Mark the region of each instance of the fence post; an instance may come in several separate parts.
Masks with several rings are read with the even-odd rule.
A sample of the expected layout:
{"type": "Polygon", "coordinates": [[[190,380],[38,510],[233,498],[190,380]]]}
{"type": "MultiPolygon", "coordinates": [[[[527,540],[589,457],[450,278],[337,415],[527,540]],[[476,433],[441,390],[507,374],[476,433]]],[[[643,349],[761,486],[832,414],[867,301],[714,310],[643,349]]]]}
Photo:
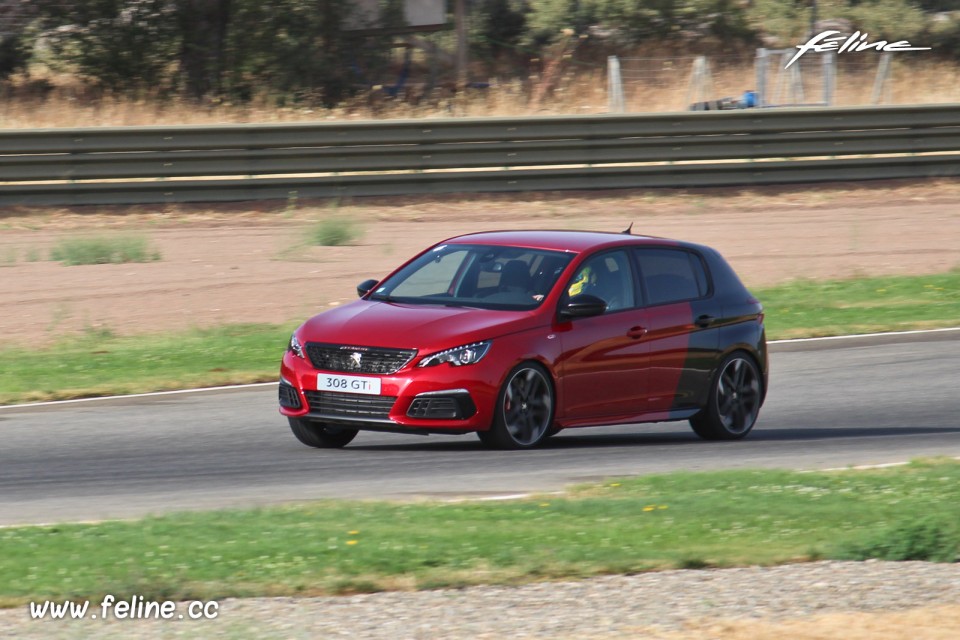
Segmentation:
{"type": "Polygon", "coordinates": [[[709,65],[705,56],[698,56],[694,60],[684,108],[687,109],[699,110],[694,106],[702,106],[703,103],[711,99],[713,92],[712,80],[709,65]]]}
{"type": "Polygon", "coordinates": [[[625,109],[622,81],[619,60],[617,56],[608,56],[608,104],[610,113],[623,113],[625,109]]]}
{"type": "Polygon", "coordinates": [[[756,84],[756,107],[761,108],[767,106],[767,89],[766,85],[767,73],[768,54],[766,48],[758,48],[755,62],[756,84]]]}
{"type": "Polygon", "coordinates": [[[880,59],[871,98],[871,104],[875,105],[880,103],[889,78],[890,66],[890,62],[893,55],[889,52],[884,52],[880,59]]]}
{"type": "Polygon", "coordinates": [[[836,58],[833,52],[827,52],[823,59],[823,98],[826,106],[831,106],[833,102],[833,97],[835,86],[835,80],[836,58]]]}

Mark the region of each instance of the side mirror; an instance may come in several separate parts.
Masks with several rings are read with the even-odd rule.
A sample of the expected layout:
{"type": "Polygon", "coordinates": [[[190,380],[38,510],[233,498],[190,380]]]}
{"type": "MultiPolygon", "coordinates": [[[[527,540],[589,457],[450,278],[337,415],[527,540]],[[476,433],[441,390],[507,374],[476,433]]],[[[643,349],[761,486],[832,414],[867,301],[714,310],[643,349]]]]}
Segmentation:
{"type": "Polygon", "coordinates": [[[375,279],[368,279],[357,285],[357,292],[358,296],[362,298],[367,294],[377,285],[379,281],[375,279]]]}
{"type": "Polygon", "coordinates": [[[588,294],[581,294],[572,297],[559,307],[559,319],[566,320],[577,318],[591,317],[601,315],[606,311],[607,303],[603,300],[595,296],[588,294]]]}

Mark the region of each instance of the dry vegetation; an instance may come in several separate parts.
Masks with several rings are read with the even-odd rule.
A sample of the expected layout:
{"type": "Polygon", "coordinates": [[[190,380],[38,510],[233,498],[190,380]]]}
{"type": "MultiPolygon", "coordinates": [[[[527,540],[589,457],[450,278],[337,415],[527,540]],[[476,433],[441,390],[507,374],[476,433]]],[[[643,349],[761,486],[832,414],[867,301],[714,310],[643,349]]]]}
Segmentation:
{"type": "Polygon", "coordinates": [[[941,607],[923,607],[904,611],[868,613],[835,613],[801,619],[783,620],[758,619],[754,620],[711,620],[691,624],[683,631],[648,635],[651,640],[900,640],[908,638],[912,640],[954,640],[960,628],[960,607],[956,606],[941,607]]]}
{"type": "MultiPolygon", "coordinates": [[[[330,110],[317,106],[277,106],[278,101],[263,95],[245,104],[223,101],[199,105],[177,98],[166,99],[101,96],[79,85],[75,79],[36,74],[30,79],[21,79],[6,89],[0,101],[0,129],[112,126],[201,124],[462,116],[506,116],[603,113],[607,111],[606,70],[597,65],[571,64],[549,93],[540,89],[544,79],[534,76],[527,81],[513,80],[493,81],[489,89],[473,89],[457,94],[441,88],[426,96],[391,99],[376,91],[365,92],[330,110]]],[[[622,61],[626,109],[630,112],[666,112],[686,110],[689,102],[704,98],[737,97],[754,87],[753,61],[720,57],[711,61],[712,74],[702,93],[690,84],[693,57],[677,58],[626,58],[622,61]]],[[[934,61],[915,64],[915,59],[895,58],[882,103],[901,104],[960,102],[960,64],[934,61]]],[[[835,106],[870,105],[877,69],[878,56],[867,56],[844,62],[837,71],[835,106]]],[[[803,78],[807,101],[820,98],[820,79],[812,71],[803,78]]],[[[776,91],[777,80],[775,59],[770,66],[771,93],[776,91]]]]}

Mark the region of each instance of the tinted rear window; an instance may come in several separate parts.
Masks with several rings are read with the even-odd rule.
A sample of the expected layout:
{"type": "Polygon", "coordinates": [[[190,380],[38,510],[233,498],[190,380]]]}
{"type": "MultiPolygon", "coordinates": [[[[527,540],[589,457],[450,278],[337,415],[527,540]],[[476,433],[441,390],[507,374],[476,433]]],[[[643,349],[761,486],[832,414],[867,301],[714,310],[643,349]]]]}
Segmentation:
{"type": "Polygon", "coordinates": [[[694,299],[705,296],[709,288],[707,276],[700,258],[690,251],[674,249],[638,249],[635,253],[645,290],[647,304],[655,305],[694,299]]]}

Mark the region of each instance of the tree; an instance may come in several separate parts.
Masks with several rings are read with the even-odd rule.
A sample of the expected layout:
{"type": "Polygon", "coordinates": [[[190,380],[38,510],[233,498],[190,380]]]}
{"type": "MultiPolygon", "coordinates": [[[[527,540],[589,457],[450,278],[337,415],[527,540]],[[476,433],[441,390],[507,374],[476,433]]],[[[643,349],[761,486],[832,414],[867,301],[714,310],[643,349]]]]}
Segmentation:
{"type": "Polygon", "coordinates": [[[36,9],[33,4],[24,0],[0,0],[0,80],[5,80],[11,75],[25,68],[30,56],[30,45],[24,34],[27,26],[36,16],[36,9]]]}
{"type": "Polygon", "coordinates": [[[525,3],[508,0],[485,0],[481,7],[481,34],[485,47],[495,56],[517,45],[527,31],[526,8],[525,3]]]}
{"type": "Polygon", "coordinates": [[[177,0],[177,14],[180,39],[179,66],[184,78],[185,89],[190,98],[199,99],[211,93],[218,93],[221,89],[221,81],[225,66],[225,52],[231,16],[231,0],[177,0]]]}
{"type": "Polygon", "coordinates": [[[38,0],[42,24],[46,29],[44,36],[49,42],[54,53],[61,62],[74,67],[78,73],[113,91],[127,91],[143,88],[170,87],[169,71],[176,58],[178,38],[176,16],[177,9],[173,0],[89,0],[85,2],[67,3],[50,0],[38,0]]]}

